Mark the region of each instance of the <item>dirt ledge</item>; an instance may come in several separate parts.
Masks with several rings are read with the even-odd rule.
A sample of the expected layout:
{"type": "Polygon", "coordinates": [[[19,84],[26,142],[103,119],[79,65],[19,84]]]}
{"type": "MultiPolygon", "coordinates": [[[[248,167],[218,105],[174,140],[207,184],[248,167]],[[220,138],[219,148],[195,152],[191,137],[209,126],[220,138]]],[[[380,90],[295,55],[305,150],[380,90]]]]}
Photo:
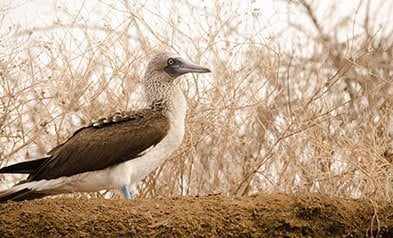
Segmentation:
{"type": "Polygon", "coordinates": [[[288,237],[308,236],[317,237],[362,237],[374,235],[380,237],[393,237],[393,206],[386,202],[375,202],[364,200],[355,200],[309,194],[286,195],[282,194],[261,194],[256,196],[246,197],[223,196],[163,198],[149,199],[137,199],[133,201],[94,199],[70,199],[64,198],[46,199],[16,203],[12,202],[0,206],[0,237],[62,236],[81,236],[166,237],[183,237],[187,236],[196,237],[269,237],[273,236],[288,237]]]}

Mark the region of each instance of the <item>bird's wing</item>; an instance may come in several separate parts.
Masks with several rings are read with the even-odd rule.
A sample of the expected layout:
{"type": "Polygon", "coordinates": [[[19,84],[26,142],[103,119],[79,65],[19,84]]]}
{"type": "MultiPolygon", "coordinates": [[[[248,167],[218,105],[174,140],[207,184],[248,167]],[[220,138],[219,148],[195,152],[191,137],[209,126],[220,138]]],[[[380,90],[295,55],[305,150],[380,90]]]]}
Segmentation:
{"type": "Polygon", "coordinates": [[[71,176],[80,173],[104,169],[120,163],[137,157],[148,148],[157,144],[164,138],[169,129],[169,121],[159,110],[146,109],[135,112],[121,113],[114,114],[108,118],[99,120],[91,125],[78,130],[64,143],[56,147],[48,153],[52,157],[44,163],[33,173],[28,177],[27,181],[32,181],[44,179],[52,179],[64,176],[71,176]]]}

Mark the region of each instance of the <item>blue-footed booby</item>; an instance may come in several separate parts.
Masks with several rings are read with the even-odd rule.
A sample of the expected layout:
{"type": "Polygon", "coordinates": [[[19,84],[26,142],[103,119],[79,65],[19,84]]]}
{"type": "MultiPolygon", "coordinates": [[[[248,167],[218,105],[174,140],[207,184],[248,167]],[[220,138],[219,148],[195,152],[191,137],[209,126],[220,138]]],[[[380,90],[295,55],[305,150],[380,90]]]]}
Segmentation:
{"type": "Polygon", "coordinates": [[[148,64],[143,81],[148,107],[143,109],[125,112],[117,112],[79,129],[63,143],[57,146],[48,152],[48,156],[40,159],[18,163],[0,169],[0,173],[22,173],[29,174],[27,179],[0,193],[0,203],[10,200],[17,201],[34,199],[57,194],[77,192],[94,192],[106,189],[120,189],[127,200],[132,198],[128,186],[137,182],[153,171],[179,147],[183,139],[186,110],[186,100],[181,89],[173,82],[177,77],[187,73],[206,73],[211,71],[207,68],[190,63],[172,53],[164,52],[156,54],[148,64]]]}

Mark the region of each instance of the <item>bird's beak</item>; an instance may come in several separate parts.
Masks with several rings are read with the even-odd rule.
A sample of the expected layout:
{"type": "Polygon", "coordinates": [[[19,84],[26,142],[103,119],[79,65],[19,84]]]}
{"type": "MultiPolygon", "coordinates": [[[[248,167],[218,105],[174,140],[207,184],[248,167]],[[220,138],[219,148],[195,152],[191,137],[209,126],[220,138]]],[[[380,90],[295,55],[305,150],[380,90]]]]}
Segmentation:
{"type": "Polygon", "coordinates": [[[212,72],[208,68],[198,65],[188,62],[183,59],[179,57],[174,59],[174,63],[173,64],[166,67],[164,69],[170,76],[175,77],[188,73],[205,73],[212,72]]]}
{"type": "Polygon", "coordinates": [[[183,61],[179,64],[179,68],[176,71],[181,74],[190,73],[207,73],[211,72],[211,70],[205,67],[188,62],[184,61],[183,61]]]}

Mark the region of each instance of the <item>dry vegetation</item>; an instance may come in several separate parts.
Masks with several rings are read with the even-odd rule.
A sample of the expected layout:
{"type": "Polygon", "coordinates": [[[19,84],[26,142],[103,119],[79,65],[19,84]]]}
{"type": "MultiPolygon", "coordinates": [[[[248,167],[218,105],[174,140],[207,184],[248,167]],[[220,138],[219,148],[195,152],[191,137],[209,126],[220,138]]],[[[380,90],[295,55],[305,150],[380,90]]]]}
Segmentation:
{"type": "MultiPolygon", "coordinates": [[[[178,0],[168,6],[119,3],[115,5],[97,2],[101,15],[81,7],[75,12],[55,0],[58,18],[47,25],[23,28],[17,24],[1,32],[0,40],[0,165],[43,156],[45,152],[71,135],[73,131],[92,120],[118,110],[125,110],[141,106],[141,78],[148,57],[157,49],[169,48],[197,63],[208,65],[215,71],[210,75],[190,76],[179,81],[187,95],[189,105],[185,140],[180,150],[153,174],[137,185],[140,197],[221,194],[245,195],[260,192],[315,192],[346,197],[385,200],[391,201],[393,193],[393,63],[393,33],[391,12],[393,1],[359,1],[358,8],[339,13],[340,4],[331,3],[322,14],[319,6],[311,1],[276,1],[276,6],[288,12],[277,11],[271,19],[264,18],[265,8],[251,6],[233,11],[237,4],[217,1],[208,8],[178,0]]],[[[0,9],[5,17],[15,7],[7,4],[0,9]]],[[[11,182],[16,178],[2,175],[1,182],[11,182]]]]}

